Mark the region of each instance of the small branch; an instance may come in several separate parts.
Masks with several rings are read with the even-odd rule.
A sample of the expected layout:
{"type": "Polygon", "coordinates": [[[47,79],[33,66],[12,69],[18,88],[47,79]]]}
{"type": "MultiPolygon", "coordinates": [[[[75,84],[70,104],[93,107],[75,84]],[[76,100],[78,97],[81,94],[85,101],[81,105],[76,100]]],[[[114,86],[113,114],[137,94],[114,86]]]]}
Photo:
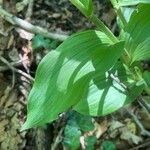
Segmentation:
{"type": "Polygon", "coordinates": [[[129,149],[130,150],[138,150],[138,149],[150,146],[150,140],[146,142],[133,148],[129,149]]]}
{"type": "MultiPolygon", "coordinates": [[[[139,96],[138,98],[138,102],[141,106],[142,107],[150,114],[150,105],[147,103],[145,101],[142,97],[143,96],[139,96]]],[[[119,78],[118,78],[114,75],[113,74],[108,72],[111,79],[115,81],[116,82],[126,90],[129,91],[128,87],[119,80],[119,78]]]]}
{"type": "Polygon", "coordinates": [[[89,20],[93,22],[98,28],[98,29],[106,34],[110,39],[113,43],[119,42],[118,41],[118,40],[108,27],[106,26],[105,25],[101,20],[97,18],[98,17],[93,14],[94,15],[90,16],[89,20]]]}
{"type": "Polygon", "coordinates": [[[32,15],[33,9],[34,0],[29,0],[28,8],[27,11],[25,19],[26,17],[26,19],[30,19],[32,15]]]}
{"type": "Polygon", "coordinates": [[[148,103],[146,103],[142,97],[141,95],[138,100],[138,102],[150,115],[150,107],[148,103]]]}
{"type": "MultiPolygon", "coordinates": [[[[28,74],[30,73],[29,67],[27,65],[24,61],[21,61],[23,66],[28,74]]],[[[23,56],[20,54],[19,53],[20,60],[23,60],[23,56]]]]}
{"type": "Polygon", "coordinates": [[[133,112],[129,110],[126,109],[126,110],[128,113],[133,119],[140,129],[141,131],[141,135],[147,136],[150,137],[150,132],[145,129],[142,124],[139,120],[135,114],[133,114],[133,112]]]}
{"type": "MultiPolygon", "coordinates": [[[[17,62],[11,62],[10,65],[14,67],[17,67],[22,66],[22,61],[26,60],[24,59],[22,60],[21,60],[17,62]]],[[[10,66],[9,68],[7,64],[6,66],[0,66],[0,72],[2,72],[6,71],[10,69],[10,66]]]]}
{"type": "Polygon", "coordinates": [[[128,87],[119,80],[119,78],[118,78],[114,75],[111,73],[110,74],[110,78],[115,81],[122,87],[126,90],[128,90],[128,87]]]}
{"type": "Polygon", "coordinates": [[[26,73],[21,70],[17,69],[10,64],[6,59],[1,56],[0,55],[0,60],[4,63],[14,72],[16,72],[22,75],[30,80],[34,82],[34,78],[30,76],[30,75],[26,73]]]}
{"type": "Polygon", "coordinates": [[[35,80],[32,76],[26,73],[21,70],[14,68],[14,71],[22,75],[30,80],[34,82],[35,80]]]}
{"type": "Polygon", "coordinates": [[[58,145],[62,140],[61,136],[63,132],[64,128],[60,128],[62,129],[59,131],[57,136],[53,144],[52,145],[51,150],[56,150],[56,149],[58,145]]]}
{"type": "Polygon", "coordinates": [[[118,3],[117,0],[110,0],[112,4],[115,9],[117,14],[119,17],[124,27],[127,25],[127,22],[122,12],[121,8],[118,3]]]}
{"type": "Polygon", "coordinates": [[[10,13],[9,13],[0,6],[0,16],[1,16],[10,23],[14,25],[14,26],[18,26],[25,30],[26,30],[32,33],[39,34],[43,35],[45,37],[56,40],[61,41],[63,41],[69,37],[66,35],[55,33],[49,32],[45,29],[42,28],[38,26],[35,26],[26,21],[19,18],[15,16],[14,16],[10,13]]]}

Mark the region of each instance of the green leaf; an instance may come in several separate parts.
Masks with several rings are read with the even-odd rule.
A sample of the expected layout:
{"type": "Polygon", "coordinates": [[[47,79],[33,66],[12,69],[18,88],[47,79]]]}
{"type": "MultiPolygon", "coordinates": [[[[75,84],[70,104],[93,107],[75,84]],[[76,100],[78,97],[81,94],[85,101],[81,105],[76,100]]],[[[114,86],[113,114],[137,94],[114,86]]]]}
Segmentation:
{"type": "Polygon", "coordinates": [[[70,150],[75,150],[79,148],[80,146],[80,140],[81,132],[78,128],[78,127],[71,125],[66,125],[64,132],[64,142],[63,140],[64,145],[70,148],[70,150]]]}
{"type": "Polygon", "coordinates": [[[96,144],[97,140],[98,139],[94,136],[87,136],[86,138],[85,136],[86,149],[87,150],[94,150],[94,145],[96,144]]]}
{"type": "MultiPolygon", "coordinates": [[[[80,142],[81,131],[87,132],[88,131],[94,130],[94,124],[92,122],[92,118],[89,116],[85,116],[78,113],[74,111],[69,111],[67,120],[67,124],[65,128],[64,137],[64,145],[65,145],[71,149],[75,149],[79,148],[80,142]]],[[[91,137],[86,137],[85,139],[86,145],[86,149],[92,150],[94,147],[95,142],[96,144],[96,137],[94,136],[89,136],[91,137]]]]}
{"type": "Polygon", "coordinates": [[[54,51],[52,51],[45,56],[39,65],[36,73],[35,82],[31,91],[28,98],[28,108],[27,121],[23,126],[22,130],[30,128],[34,126],[39,126],[51,122],[56,119],[57,119],[59,114],[67,110],[72,106],[76,104],[83,99],[82,96],[89,91],[89,83],[93,82],[93,77],[103,74],[113,66],[118,59],[122,53],[124,45],[124,42],[120,42],[115,44],[112,44],[109,38],[103,33],[99,31],[90,30],[90,31],[81,32],[74,35],[69,38],[64,42],[54,51]]]}
{"type": "Polygon", "coordinates": [[[141,43],[137,46],[133,53],[132,60],[133,63],[135,61],[146,60],[150,58],[150,37],[149,37],[146,39],[141,43]]]}
{"type": "Polygon", "coordinates": [[[76,6],[85,16],[89,16],[92,15],[93,11],[93,7],[92,0],[70,0],[72,4],[76,6]]]}
{"type": "Polygon", "coordinates": [[[46,49],[50,48],[50,42],[52,42],[48,39],[45,39],[44,37],[40,35],[36,35],[36,37],[35,35],[32,41],[32,47],[33,49],[44,48],[48,48],[46,49]]]}
{"type": "Polygon", "coordinates": [[[150,72],[149,71],[145,71],[143,74],[143,77],[145,81],[146,85],[146,86],[150,88],[150,72]]]}
{"type": "Polygon", "coordinates": [[[74,126],[78,126],[78,128],[82,131],[86,132],[89,131],[94,130],[94,125],[92,121],[92,117],[88,116],[82,115],[74,111],[72,111],[69,113],[68,124],[74,124],[74,126]]]}
{"type": "Polygon", "coordinates": [[[130,18],[132,14],[135,9],[136,8],[130,7],[123,7],[122,10],[124,16],[127,22],[129,22],[130,18]]]}
{"type": "Polygon", "coordinates": [[[116,147],[112,141],[104,141],[102,145],[102,149],[105,150],[116,150],[116,147]]]}
{"type": "Polygon", "coordinates": [[[150,3],[150,0],[118,0],[119,6],[129,6],[136,5],[140,3],[150,3]]]}
{"type": "Polygon", "coordinates": [[[94,124],[92,122],[92,118],[89,116],[84,116],[84,118],[81,114],[80,118],[79,116],[77,122],[78,120],[78,124],[81,130],[85,132],[89,131],[94,130],[94,124]]]}
{"type": "Polygon", "coordinates": [[[94,78],[93,79],[89,84],[88,92],[87,90],[82,97],[82,101],[81,99],[74,107],[74,111],[75,110],[80,113],[83,114],[95,116],[103,116],[111,113],[130,103],[141,93],[143,89],[143,85],[139,86],[134,85],[137,83],[131,83],[133,84],[126,82],[129,80],[125,74],[123,68],[120,66],[122,65],[117,65],[110,71],[109,72],[114,74],[114,76],[118,78],[121,82],[120,84],[114,80],[111,79],[108,74],[100,75],[94,78]],[[121,83],[125,83],[125,85],[128,85],[128,89],[124,89],[121,85],[121,83]]]}
{"type": "Polygon", "coordinates": [[[133,13],[131,17],[127,27],[126,26],[125,30],[127,33],[129,35],[125,37],[127,37],[126,48],[128,50],[129,54],[131,57],[131,63],[135,62],[133,61],[138,61],[148,59],[150,58],[150,4],[140,4],[138,8],[133,13]]]}
{"type": "Polygon", "coordinates": [[[56,49],[58,44],[59,43],[55,40],[53,40],[50,44],[51,49],[56,49]]]}

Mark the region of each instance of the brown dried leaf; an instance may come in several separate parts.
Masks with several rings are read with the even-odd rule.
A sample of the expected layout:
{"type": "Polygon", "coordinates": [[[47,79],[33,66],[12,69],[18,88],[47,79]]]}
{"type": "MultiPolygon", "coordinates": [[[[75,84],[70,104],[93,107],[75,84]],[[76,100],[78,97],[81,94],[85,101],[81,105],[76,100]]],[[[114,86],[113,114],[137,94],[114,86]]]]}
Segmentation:
{"type": "Polygon", "coordinates": [[[25,39],[30,40],[34,37],[34,34],[26,31],[20,28],[16,28],[16,30],[19,34],[21,38],[25,39]]]}
{"type": "Polygon", "coordinates": [[[120,130],[122,133],[120,137],[121,139],[126,140],[130,143],[131,143],[131,142],[135,144],[140,144],[138,143],[142,142],[142,138],[132,133],[131,132],[127,127],[125,127],[120,130]]]}
{"type": "Polygon", "coordinates": [[[107,120],[104,120],[103,122],[99,124],[95,122],[95,134],[97,139],[101,137],[107,130],[108,128],[108,124],[107,120]]]}

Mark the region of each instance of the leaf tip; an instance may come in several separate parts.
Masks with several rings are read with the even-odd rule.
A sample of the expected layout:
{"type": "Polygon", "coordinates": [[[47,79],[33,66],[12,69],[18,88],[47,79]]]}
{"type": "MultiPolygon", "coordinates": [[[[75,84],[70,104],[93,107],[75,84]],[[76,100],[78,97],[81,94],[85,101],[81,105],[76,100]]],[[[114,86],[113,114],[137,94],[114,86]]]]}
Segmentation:
{"type": "Polygon", "coordinates": [[[20,132],[22,132],[32,127],[28,124],[27,120],[22,126],[20,130],[20,132]]]}

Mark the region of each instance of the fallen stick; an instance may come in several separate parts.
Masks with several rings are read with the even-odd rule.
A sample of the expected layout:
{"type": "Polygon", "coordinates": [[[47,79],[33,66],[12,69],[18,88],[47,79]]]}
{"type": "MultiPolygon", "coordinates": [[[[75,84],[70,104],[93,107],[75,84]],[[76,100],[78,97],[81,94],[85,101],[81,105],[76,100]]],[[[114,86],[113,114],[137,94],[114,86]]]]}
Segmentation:
{"type": "Polygon", "coordinates": [[[40,34],[45,37],[56,40],[61,41],[63,41],[68,38],[68,35],[61,34],[49,32],[49,31],[45,29],[38,26],[32,25],[32,24],[28,22],[13,15],[5,10],[0,6],[0,16],[4,18],[7,21],[15,26],[17,26],[25,30],[35,34],[40,34]]]}
{"type": "Polygon", "coordinates": [[[147,136],[150,137],[150,132],[145,129],[143,125],[138,118],[131,110],[125,109],[128,113],[133,119],[134,121],[140,129],[141,131],[141,135],[147,136]]]}
{"type": "Polygon", "coordinates": [[[0,56],[0,60],[4,63],[14,72],[16,72],[22,75],[31,81],[34,82],[34,78],[28,74],[24,72],[21,70],[17,69],[8,62],[4,57],[0,56]]]}
{"type": "Polygon", "coordinates": [[[128,149],[131,150],[137,150],[138,149],[147,147],[147,149],[149,145],[150,147],[150,140],[146,142],[135,147],[128,149]]]}

